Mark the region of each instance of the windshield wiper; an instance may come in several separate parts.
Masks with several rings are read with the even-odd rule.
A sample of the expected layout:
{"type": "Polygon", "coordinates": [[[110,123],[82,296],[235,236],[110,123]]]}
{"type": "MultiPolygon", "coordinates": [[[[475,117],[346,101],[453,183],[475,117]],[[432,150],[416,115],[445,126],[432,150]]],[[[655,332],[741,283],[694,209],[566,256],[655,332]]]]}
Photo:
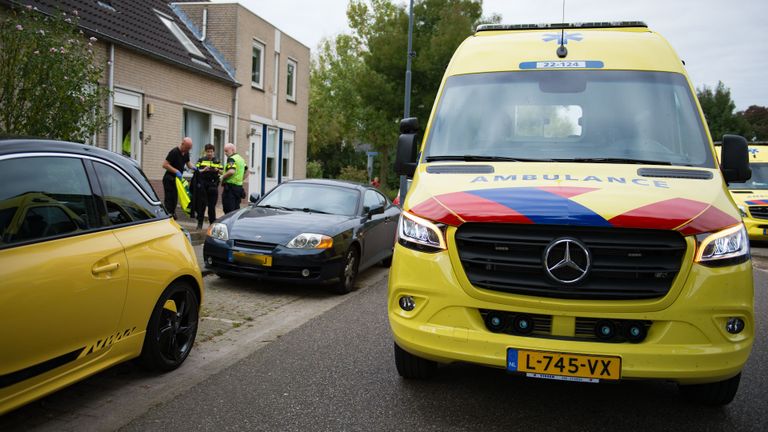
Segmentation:
{"type": "Polygon", "coordinates": [[[331,213],[315,209],[309,208],[304,208],[300,209],[297,208],[292,210],[300,210],[306,213],[313,212],[311,213],[327,214],[331,214],[331,213]]]}
{"type": "Polygon", "coordinates": [[[426,162],[443,161],[456,161],[479,162],[553,162],[553,159],[538,159],[522,158],[498,156],[470,155],[441,155],[437,156],[426,156],[426,162]]]}
{"type": "Polygon", "coordinates": [[[629,164],[662,165],[672,165],[672,163],[668,161],[648,160],[635,159],[623,158],[575,158],[571,159],[556,159],[557,162],[565,162],[588,163],[615,163],[620,164],[622,163],[629,164]]]}
{"type": "Polygon", "coordinates": [[[294,209],[282,206],[274,205],[266,204],[268,205],[259,205],[256,207],[260,207],[278,209],[288,211],[292,211],[297,209],[294,209]]]}

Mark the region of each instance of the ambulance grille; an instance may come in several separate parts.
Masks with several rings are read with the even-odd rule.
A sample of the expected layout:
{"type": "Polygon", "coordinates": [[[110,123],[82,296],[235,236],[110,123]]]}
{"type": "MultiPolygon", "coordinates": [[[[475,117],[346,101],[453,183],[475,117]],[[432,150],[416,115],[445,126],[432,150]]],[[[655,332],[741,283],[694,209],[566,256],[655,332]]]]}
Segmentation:
{"type": "Polygon", "coordinates": [[[750,206],[749,209],[749,213],[750,213],[752,217],[759,219],[768,219],[768,206],[750,206]]]}
{"type": "Polygon", "coordinates": [[[456,245],[463,268],[468,279],[477,288],[522,295],[569,299],[625,300],[660,298],[667,294],[681,266],[686,250],[686,243],[682,235],[674,231],[535,225],[487,224],[467,223],[460,226],[455,235],[456,245]],[[543,256],[548,243],[562,237],[577,238],[589,249],[592,259],[591,269],[583,280],[573,285],[561,284],[549,278],[544,267],[543,256]]]}

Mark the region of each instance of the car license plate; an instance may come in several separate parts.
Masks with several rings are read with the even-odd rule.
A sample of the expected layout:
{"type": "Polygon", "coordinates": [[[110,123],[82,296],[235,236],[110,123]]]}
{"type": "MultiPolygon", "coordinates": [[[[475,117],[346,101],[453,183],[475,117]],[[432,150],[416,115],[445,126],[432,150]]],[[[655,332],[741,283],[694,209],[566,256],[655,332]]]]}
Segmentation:
{"type": "Polygon", "coordinates": [[[521,350],[509,347],[507,358],[507,370],[511,372],[525,373],[529,377],[582,382],[598,382],[602,380],[619,380],[621,373],[621,358],[612,356],[600,356],[541,351],[521,350]]]}
{"type": "Polygon", "coordinates": [[[236,251],[232,253],[232,255],[235,261],[267,267],[272,267],[272,257],[268,255],[254,254],[243,252],[236,251]]]}

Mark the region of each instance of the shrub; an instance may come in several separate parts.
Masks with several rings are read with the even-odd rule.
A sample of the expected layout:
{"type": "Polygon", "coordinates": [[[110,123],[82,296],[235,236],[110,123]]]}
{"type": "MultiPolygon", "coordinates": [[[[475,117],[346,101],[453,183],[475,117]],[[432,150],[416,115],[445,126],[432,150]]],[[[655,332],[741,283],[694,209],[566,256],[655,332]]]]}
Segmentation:
{"type": "Polygon", "coordinates": [[[11,10],[6,16],[0,19],[0,133],[11,135],[23,135],[82,142],[105,127],[108,120],[104,108],[108,89],[99,86],[99,80],[103,75],[103,69],[96,65],[93,48],[96,38],[86,38],[82,31],[78,29],[77,11],[69,14],[61,12],[45,15],[28,6],[11,10]]]}

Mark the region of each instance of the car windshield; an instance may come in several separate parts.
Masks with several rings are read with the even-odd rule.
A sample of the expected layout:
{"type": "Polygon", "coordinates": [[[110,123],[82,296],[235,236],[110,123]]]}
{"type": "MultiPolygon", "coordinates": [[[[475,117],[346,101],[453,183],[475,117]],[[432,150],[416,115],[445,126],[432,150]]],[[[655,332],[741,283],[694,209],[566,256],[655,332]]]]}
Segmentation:
{"type": "Polygon", "coordinates": [[[764,190],[768,189],[768,163],[751,163],[750,167],[752,171],[752,175],[751,179],[744,183],[729,183],[729,189],[760,189],[764,190]]]}
{"type": "Polygon", "coordinates": [[[683,75],[673,73],[630,71],[563,71],[504,72],[453,76],[447,80],[430,132],[425,153],[425,160],[508,161],[643,163],[665,165],[682,165],[715,168],[714,161],[688,84],[683,75]]]}
{"type": "Polygon", "coordinates": [[[261,207],[272,207],[285,209],[353,216],[357,214],[358,204],[360,193],[353,189],[328,185],[300,183],[284,183],[273,190],[257,204],[261,207]]]}

